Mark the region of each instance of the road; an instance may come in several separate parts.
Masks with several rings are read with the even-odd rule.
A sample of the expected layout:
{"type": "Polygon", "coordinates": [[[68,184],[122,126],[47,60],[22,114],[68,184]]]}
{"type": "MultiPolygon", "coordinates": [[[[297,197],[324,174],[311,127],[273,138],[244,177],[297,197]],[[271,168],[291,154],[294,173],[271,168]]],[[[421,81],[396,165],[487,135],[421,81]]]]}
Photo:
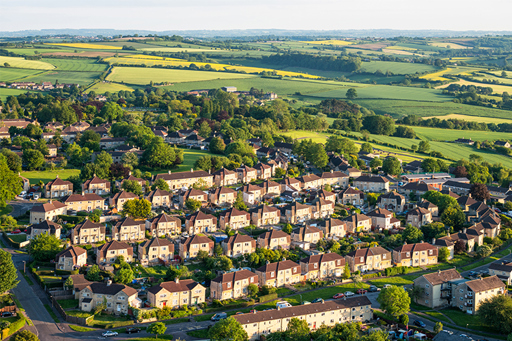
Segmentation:
{"type": "Polygon", "coordinates": [[[18,197],[15,199],[17,199],[18,200],[9,202],[8,204],[13,207],[13,212],[12,210],[11,214],[13,217],[17,217],[22,215],[26,212],[30,210],[33,206],[42,204],[40,202],[27,200],[18,197]]]}
{"type": "MultiPolygon", "coordinates": [[[[473,269],[471,271],[478,272],[483,272],[488,273],[488,271],[490,264],[495,263],[493,262],[506,261],[511,262],[512,260],[512,254],[509,254],[495,261],[473,269]]],[[[469,276],[469,273],[470,271],[465,271],[461,273],[462,276],[467,277],[469,276]]]]}

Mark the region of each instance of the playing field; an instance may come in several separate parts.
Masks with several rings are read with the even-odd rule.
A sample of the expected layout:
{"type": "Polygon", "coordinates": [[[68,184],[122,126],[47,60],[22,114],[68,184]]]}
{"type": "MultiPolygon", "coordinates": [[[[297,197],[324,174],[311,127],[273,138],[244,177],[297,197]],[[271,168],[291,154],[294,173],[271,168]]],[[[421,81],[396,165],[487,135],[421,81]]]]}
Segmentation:
{"type": "Polygon", "coordinates": [[[21,80],[26,77],[28,77],[36,75],[45,71],[39,70],[26,69],[12,68],[0,68],[0,81],[9,82],[21,80]]]}
{"type": "MultiPolygon", "coordinates": [[[[433,116],[435,117],[442,120],[455,119],[475,122],[492,123],[498,124],[503,123],[512,123],[512,116],[511,119],[503,119],[497,118],[483,117],[466,115],[456,114],[448,114],[450,115],[440,116],[433,116]]],[[[424,117],[424,119],[431,118],[429,117],[424,117]]]]}
{"type": "Polygon", "coordinates": [[[40,70],[51,70],[55,68],[52,64],[37,60],[26,60],[20,57],[12,57],[0,56],[0,67],[4,67],[5,63],[9,64],[10,67],[17,68],[33,69],[40,70]]]}
{"type": "Polygon", "coordinates": [[[106,70],[108,66],[107,64],[101,64],[96,62],[96,60],[83,58],[79,59],[62,59],[50,58],[46,58],[42,60],[53,65],[60,71],[69,71],[92,72],[102,72],[106,70]]]}
{"type": "Polygon", "coordinates": [[[395,74],[410,74],[428,72],[433,72],[438,69],[437,67],[430,65],[415,63],[389,62],[391,61],[372,61],[370,62],[363,62],[361,69],[361,71],[366,72],[373,73],[379,70],[383,72],[389,71],[395,74]]]}
{"type": "MultiPolygon", "coordinates": [[[[439,90],[420,88],[405,87],[399,86],[375,85],[357,89],[358,98],[365,99],[363,98],[371,99],[369,98],[378,99],[396,99],[407,100],[430,101],[437,102],[446,101],[450,101],[451,97],[442,94],[439,90]]],[[[346,89],[340,89],[342,90],[337,90],[314,94],[310,96],[326,98],[346,98],[346,89]]]]}

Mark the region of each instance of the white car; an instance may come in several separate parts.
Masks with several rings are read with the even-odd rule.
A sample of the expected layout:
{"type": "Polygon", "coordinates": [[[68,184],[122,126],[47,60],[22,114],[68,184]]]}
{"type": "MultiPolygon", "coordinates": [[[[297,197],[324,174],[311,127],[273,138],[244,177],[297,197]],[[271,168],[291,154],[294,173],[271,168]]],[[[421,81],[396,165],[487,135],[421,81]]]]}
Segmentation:
{"type": "Polygon", "coordinates": [[[283,301],[279,301],[281,302],[277,302],[276,305],[277,308],[283,308],[292,307],[292,306],[289,302],[283,301]]]}
{"type": "Polygon", "coordinates": [[[106,331],[102,333],[102,336],[105,337],[110,337],[117,336],[118,334],[117,332],[113,331],[106,331]]]}
{"type": "Polygon", "coordinates": [[[350,291],[347,291],[344,293],[346,297],[354,296],[356,294],[350,291]]]}

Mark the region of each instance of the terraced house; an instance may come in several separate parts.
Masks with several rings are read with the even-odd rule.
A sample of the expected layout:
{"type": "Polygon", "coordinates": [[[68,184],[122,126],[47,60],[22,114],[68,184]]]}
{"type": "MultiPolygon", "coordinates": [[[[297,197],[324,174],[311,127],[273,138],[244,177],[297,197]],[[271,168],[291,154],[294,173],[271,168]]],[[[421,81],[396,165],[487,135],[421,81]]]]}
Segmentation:
{"type": "Polygon", "coordinates": [[[156,189],[146,194],[145,199],[149,201],[151,204],[153,208],[170,208],[172,204],[171,201],[172,195],[171,197],[171,192],[158,189],[156,189]]]}
{"type": "Polygon", "coordinates": [[[101,179],[96,176],[92,176],[94,177],[90,179],[85,181],[82,185],[82,193],[89,194],[107,195],[110,194],[111,190],[111,185],[110,181],[105,180],[101,179]]]}
{"type": "Polygon", "coordinates": [[[346,236],[347,228],[347,224],[344,222],[338,219],[333,218],[329,218],[329,219],[323,221],[318,225],[321,230],[326,238],[334,238],[332,237],[342,238],[346,236]]]}
{"type": "Polygon", "coordinates": [[[181,234],[181,220],[177,217],[168,215],[163,213],[159,215],[150,219],[146,220],[145,224],[146,230],[149,230],[150,235],[154,237],[174,236],[181,234]]]}
{"type": "Polygon", "coordinates": [[[310,205],[301,204],[297,202],[293,202],[285,206],[281,209],[281,221],[285,223],[296,224],[305,222],[311,220],[313,216],[313,207],[310,205]]]}
{"type": "Polygon", "coordinates": [[[359,271],[363,272],[377,270],[383,270],[387,268],[392,267],[392,256],[391,252],[381,247],[377,246],[376,247],[366,248],[356,250],[351,252],[345,256],[346,262],[349,266],[351,272],[359,271]]]}
{"type": "Polygon", "coordinates": [[[73,185],[71,182],[60,179],[58,175],[57,175],[56,179],[53,180],[44,185],[44,194],[45,198],[60,198],[68,196],[73,194],[73,185]]]}
{"type": "Polygon", "coordinates": [[[213,186],[213,175],[209,174],[209,173],[202,170],[198,170],[194,171],[193,168],[191,171],[175,173],[168,172],[168,174],[159,174],[154,177],[153,182],[159,179],[162,179],[168,183],[170,190],[177,189],[188,188],[192,187],[195,183],[200,183],[209,188],[213,186]]]}
{"type": "Polygon", "coordinates": [[[194,235],[196,236],[186,238],[186,239],[180,241],[179,246],[179,255],[182,260],[186,260],[197,257],[198,251],[205,251],[210,255],[208,256],[213,256],[214,246],[214,241],[207,237],[203,235],[194,235]]]}
{"type": "Polygon", "coordinates": [[[234,236],[230,236],[229,238],[222,241],[221,244],[224,254],[229,257],[237,257],[256,252],[256,240],[249,236],[236,233],[234,236]]]}
{"type": "Polygon", "coordinates": [[[389,192],[389,180],[384,177],[380,176],[365,175],[361,175],[354,180],[353,186],[365,192],[389,192]]]}
{"type": "Polygon", "coordinates": [[[105,240],[105,236],[106,230],[105,226],[101,224],[92,222],[91,220],[86,219],[85,221],[76,225],[71,231],[71,242],[74,244],[86,244],[97,243],[105,240]]]}
{"type": "Polygon", "coordinates": [[[166,264],[174,259],[174,243],[167,239],[157,238],[159,237],[153,237],[152,239],[146,240],[138,246],[138,258],[140,261],[141,265],[146,266],[151,265],[166,264]]]}
{"type": "Polygon", "coordinates": [[[338,254],[330,252],[325,254],[313,255],[300,260],[301,272],[306,274],[307,280],[321,279],[322,280],[329,278],[336,277],[341,277],[344,271],[345,265],[345,258],[338,254]]]}
{"type": "Polygon", "coordinates": [[[192,188],[180,193],[179,198],[180,209],[181,208],[185,208],[185,204],[188,199],[192,199],[197,200],[201,202],[203,206],[207,204],[208,202],[208,198],[207,194],[203,191],[192,188]]]}
{"type": "Polygon", "coordinates": [[[251,223],[257,227],[268,225],[274,225],[279,224],[281,211],[277,207],[266,205],[260,205],[250,211],[251,217],[251,223]]]}
{"type": "Polygon", "coordinates": [[[215,185],[219,187],[222,186],[227,186],[234,185],[238,183],[238,176],[236,172],[223,168],[221,168],[221,169],[213,173],[214,181],[215,185]]]}
{"type": "Polygon", "coordinates": [[[342,188],[347,188],[349,183],[349,176],[341,171],[336,171],[332,170],[329,172],[323,172],[321,176],[322,184],[322,185],[326,186],[324,185],[338,186],[342,188]]]}
{"type": "Polygon", "coordinates": [[[302,280],[300,265],[292,261],[288,260],[284,260],[282,261],[273,263],[269,263],[255,270],[259,280],[259,285],[262,286],[266,285],[272,287],[281,287],[285,285],[292,285],[297,283],[302,280]]]}
{"type": "Polygon", "coordinates": [[[323,234],[322,230],[316,227],[308,225],[304,227],[299,227],[293,230],[291,234],[291,240],[295,242],[303,242],[315,244],[320,240],[323,239],[323,234]]]}
{"type": "Polygon", "coordinates": [[[209,195],[209,201],[210,201],[212,205],[223,206],[231,206],[235,201],[237,197],[238,192],[228,187],[219,187],[212,191],[209,195]]]}
{"type": "Polygon", "coordinates": [[[199,233],[210,232],[215,232],[217,229],[217,218],[212,215],[204,213],[201,211],[197,211],[186,218],[185,225],[186,232],[190,235],[194,235],[199,233]]]}
{"type": "Polygon", "coordinates": [[[129,307],[135,307],[139,308],[141,306],[141,302],[138,298],[138,294],[136,289],[120,284],[112,284],[110,280],[108,283],[93,282],[84,287],[79,293],[79,304],[80,310],[87,312],[94,311],[97,306],[102,305],[106,300],[106,311],[112,314],[118,315],[123,314],[128,314],[129,307]]]}
{"type": "Polygon", "coordinates": [[[62,201],[66,206],[68,210],[81,211],[85,211],[90,212],[96,209],[103,210],[105,209],[105,199],[96,194],[87,194],[73,194],[65,197],[62,201]]]}
{"type": "Polygon", "coordinates": [[[145,239],[145,221],[135,221],[128,217],[127,217],[115,223],[112,227],[112,239],[119,241],[128,241],[133,242],[145,239]]]}
{"type": "Polygon", "coordinates": [[[121,256],[123,257],[125,262],[130,263],[133,261],[133,247],[126,243],[113,240],[107,243],[102,245],[97,248],[96,257],[96,264],[110,265],[114,264],[117,258],[121,256]]]}
{"type": "Polygon", "coordinates": [[[398,247],[393,250],[393,260],[396,266],[421,267],[430,265],[434,265],[438,263],[438,248],[428,243],[416,243],[414,244],[406,244],[402,246],[398,247]]]}
{"type": "Polygon", "coordinates": [[[280,230],[272,230],[259,235],[257,240],[257,244],[259,248],[264,248],[273,250],[282,249],[289,249],[291,242],[291,237],[286,233],[280,230]]]}
{"type": "Polygon", "coordinates": [[[219,227],[224,230],[228,225],[232,229],[239,229],[244,228],[250,225],[250,214],[245,211],[241,211],[233,207],[220,214],[219,223],[219,227]]]}
{"type": "Polygon", "coordinates": [[[212,280],[210,286],[211,298],[219,300],[230,299],[234,299],[247,296],[248,294],[248,286],[252,284],[258,285],[258,276],[254,273],[248,270],[241,270],[234,272],[226,273],[219,276],[212,280]]]}
{"type": "Polygon", "coordinates": [[[205,302],[205,296],[206,288],[200,284],[191,279],[181,280],[177,278],[175,281],[163,282],[148,289],[148,300],[151,306],[158,308],[169,307],[173,309],[177,309],[187,305],[187,306],[200,304],[205,302]]]}

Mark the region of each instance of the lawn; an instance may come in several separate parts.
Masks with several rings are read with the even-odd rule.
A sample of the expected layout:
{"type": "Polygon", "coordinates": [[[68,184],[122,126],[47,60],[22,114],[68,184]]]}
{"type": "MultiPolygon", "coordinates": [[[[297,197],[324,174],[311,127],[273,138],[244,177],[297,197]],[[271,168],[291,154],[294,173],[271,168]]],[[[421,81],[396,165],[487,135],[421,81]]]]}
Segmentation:
{"type": "Polygon", "coordinates": [[[95,329],[85,327],[76,325],[69,324],[69,327],[73,330],[79,332],[85,332],[94,331],[95,329]]]}
{"type": "Polygon", "coordinates": [[[111,315],[102,315],[96,314],[93,318],[89,323],[90,326],[101,328],[112,328],[126,326],[131,325],[135,322],[127,317],[119,317],[111,315]]]}
{"type": "Polygon", "coordinates": [[[106,82],[99,82],[88,88],[86,92],[94,91],[98,94],[102,94],[108,91],[112,93],[121,91],[134,91],[134,88],[122,84],[106,82]]]}
{"type": "Polygon", "coordinates": [[[485,258],[473,264],[465,266],[461,268],[463,271],[467,271],[490,263],[496,261],[505,256],[509,255],[509,251],[511,251],[512,249],[512,245],[500,251],[495,254],[485,258]]]}
{"type": "Polygon", "coordinates": [[[6,207],[2,208],[0,208],[0,216],[3,215],[8,214],[12,212],[13,208],[11,205],[6,205],[6,207]]]}
{"type": "Polygon", "coordinates": [[[64,299],[62,300],[58,300],[59,305],[64,309],[78,308],[79,300],[73,299],[64,299]]]}
{"type": "Polygon", "coordinates": [[[15,235],[10,235],[7,237],[13,241],[13,242],[18,243],[22,243],[22,242],[26,241],[26,235],[24,234],[13,234],[15,235]]]}
{"type": "Polygon", "coordinates": [[[183,163],[179,166],[177,170],[171,170],[174,172],[190,171],[194,166],[195,161],[201,157],[207,155],[211,156],[215,156],[215,154],[208,152],[210,151],[195,149],[184,149],[184,159],[183,163]]]}
{"type": "Polygon", "coordinates": [[[87,318],[93,315],[92,313],[88,312],[86,312],[78,310],[73,310],[71,311],[66,311],[66,314],[72,316],[84,318],[87,318]]]}
{"type": "Polygon", "coordinates": [[[389,284],[399,286],[408,285],[413,284],[413,281],[406,279],[402,277],[389,277],[391,278],[386,278],[371,280],[370,283],[378,287],[382,288],[384,285],[389,284]]]}
{"type": "Polygon", "coordinates": [[[207,329],[199,329],[201,330],[196,330],[187,332],[187,335],[197,338],[204,339],[209,339],[209,334],[207,329]]]}
{"type": "Polygon", "coordinates": [[[204,315],[194,316],[194,319],[198,322],[211,320],[211,317],[215,314],[206,314],[204,315]]]}
{"type": "MultiPolygon", "coordinates": [[[[336,293],[340,293],[348,291],[356,292],[358,288],[368,289],[369,285],[365,283],[361,283],[357,286],[351,283],[349,284],[344,284],[337,286],[328,287],[314,291],[296,295],[285,298],[283,300],[287,301],[293,305],[297,305],[301,304],[301,300],[310,302],[316,298],[320,298],[325,299],[332,298],[336,293]]],[[[275,307],[275,303],[278,301],[269,302],[275,307]]]]}
{"type": "Polygon", "coordinates": [[[34,92],[36,91],[31,91],[20,89],[14,89],[4,88],[0,88],[0,99],[4,101],[5,101],[8,96],[17,96],[21,94],[25,94],[28,92],[34,92]]]}
{"type": "Polygon", "coordinates": [[[467,314],[456,308],[448,308],[439,311],[449,318],[457,325],[464,328],[468,327],[472,329],[483,331],[483,332],[496,333],[496,330],[482,323],[478,315],[473,315],[467,314]]]}
{"type": "Polygon", "coordinates": [[[40,181],[47,182],[55,179],[57,175],[64,180],[68,178],[73,175],[79,175],[80,170],[76,169],[63,169],[65,170],[43,171],[30,171],[22,172],[21,175],[29,179],[31,184],[36,184],[40,181]]]}
{"type": "Polygon", "coordinates": [[[52,64],[41,61],[35,60],[27,60],[21,57],[12,57],[0,56],[0,65],[7,63],[12,67],[17,68],[31,69],[40,70],[51,70],[55,68],[52,64]]]}
{"type": "Polygon", "coordinates": [[[436,319],[440,320],[444,322],[450,323],[450,321],[446,316],[439,312],[435,311],[425,311],[424,313],[436,319]]]}

